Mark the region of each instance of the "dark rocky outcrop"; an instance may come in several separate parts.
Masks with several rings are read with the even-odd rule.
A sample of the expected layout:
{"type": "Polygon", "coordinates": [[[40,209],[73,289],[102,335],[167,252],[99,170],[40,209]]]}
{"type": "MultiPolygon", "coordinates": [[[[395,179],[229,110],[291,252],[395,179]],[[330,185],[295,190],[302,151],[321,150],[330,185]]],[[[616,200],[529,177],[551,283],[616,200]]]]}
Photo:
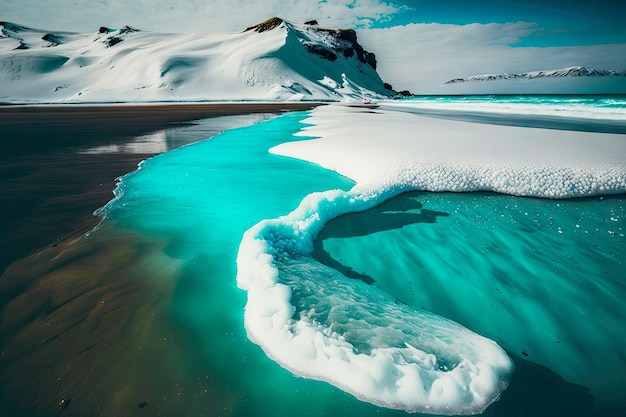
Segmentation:
{"type": "MultiPolygon", "coordinates": [[[[327,47],[311,42],[303,42],[304,46],[308,52],[330,61],[335,61],[340,53],[347,58],[354,56],[362,63],[370,66],[376,70],[377,64],[375,54],[368,52],[358,43],[356,31],[349,29],[326,29],[318,27],[318,23],[315,19],[305,22],[305,26],[311,26],[310,30],[317,31],[329,35],[334,41],[332,46],[327,47]]],[[[283,24],[284,20],[278,17],[273,17],[261,23],[247,28],[243,32],[252,31],[260,33],[271,30],[283,24]]]]}
{"type": "Polygon", "coordinates": [[[13,49],[18,50],[24,50],[29,49],[29,46],[21,39],[19,39],[19,43],[17,47],[13,49]]]}
{"type": "Polygon", "coordinates": [[[334,52],[320,45],[312,43],[307,43],[303,45],[308,52],[330,61],[336,61],[338,57],[334,52]]]}
{"type": "Polygon", "coordinates": [[[18,46],[13,49],[16,50],[22,50],[29,49],[30,45],[27,44],[22,37],[18,36],[19,32],[29,30],[25,27],[8,22],[2,21],[0,24],[1,27],[0,32],[0,37],[10,38],[15,40],[18,42],[18,46]]]}
{"type": "Polygon", "coordinates": [[[120,43],[124,40],[120,38],[114,36],[104,40],[103,42],[107,47],[111,47],[120,43]]]}
{"type": "Polygon", "coordinates": [[[1,21],[0,24],[3,28],[2,29],[3,34],[8,37],[12,36],[6,32],[8,31],[13,32],[20,32],[28,30],[28,28],[27,27],[12,23],[11,22],[1,21]]]}
{"type": "Polygon", "coordinates": [[[110,33],[112,35],[103,40],[103,42],[107,47],[111,47],[118,44],[122,42],[127,35],[133,33],[141,31],[130,26],[124,26],[118,30],[113,32],[109,29],[105,27],[101,27],[99,31],[105,30],[105,32],[99,32],[102,33],[110,33]]]}
{"type": "Polygon", "coordinates": [[[271,30],[281,25],[284,21],[277,17],[273,17],[259,24],[247,28],[243,31],[245,32],[253,30],[260,33],[271,30]]]}
{"type": "Polygon", "coordinates": [[[126,25],[117,31],[118,35],[123,35],[136,32],[140,32],[140,29],[139,29],[126,25]]]}
{"type": "Polygon", "coordinates": [[[363,63],[369,65],[375,70],[377,65],[376,61],[375,54],[367,51],[358,43],[356,31],[349,29],[328,29],[316,28],[320,31],[328,34],[337,40],[338,50],[346,57],[350,57],[356,55],[358,60],[363,63]]]}
{"type": "Polygon", "coordinates": [[[53,47],[57,46],[62,43],[60,38],[56,35],[48,33],[48,34],[43,35],[41,39],[45,41],[49,42],[48,47],[53,47]]]}
{"type": "Polygon", "coordinates": [[[374,53],[369,53],[371,52],[364,51],[365,59],[366,63],[372,67],[373,69],[377,69],[377,63],[376,58],[374,53]]]}
{"type": "Polygon", "coordinates": [[[409,97],[415,96],[411,92],[407,90],[397,91],[394,90],[392,85],[388,83],[384,82],[384,88],[396,94],[396,98],[409,97]]]}

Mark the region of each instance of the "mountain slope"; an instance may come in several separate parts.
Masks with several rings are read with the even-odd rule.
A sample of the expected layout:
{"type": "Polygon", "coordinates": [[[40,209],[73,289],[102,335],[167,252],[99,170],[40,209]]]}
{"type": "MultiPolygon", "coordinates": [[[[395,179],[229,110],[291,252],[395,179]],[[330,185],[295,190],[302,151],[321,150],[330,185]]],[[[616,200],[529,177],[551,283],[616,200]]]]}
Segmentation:
{"type": "Polygon", "coordinates": [[[239,33],[182,34],[146,32],[127,26],[117,30],[102,27],[94,33],[49,32],[0,21],[0,102],[69,102],[215,100],[335,100],[394,96],[394,92],[386,88],[376,71],[376,57],[359,46],[355,31],[319,28],[314,20],[304,25],[296,25],[277,18],[273,18],[239,33]]]}
{"type": "Polygon", "coordinates": [[[470,82],[489,81],[501,80],[524,79],[555,78],[580,77],[626,77],[626,70],[621,71],[603,70],[590,69],[580,66],[576,66],[561,69],[538,71],[513,74],[506,73],[500,74],[490,74],[474,75],[463,78],[457,78],[446,82],[446,84],[454,84],[470,82]]]}

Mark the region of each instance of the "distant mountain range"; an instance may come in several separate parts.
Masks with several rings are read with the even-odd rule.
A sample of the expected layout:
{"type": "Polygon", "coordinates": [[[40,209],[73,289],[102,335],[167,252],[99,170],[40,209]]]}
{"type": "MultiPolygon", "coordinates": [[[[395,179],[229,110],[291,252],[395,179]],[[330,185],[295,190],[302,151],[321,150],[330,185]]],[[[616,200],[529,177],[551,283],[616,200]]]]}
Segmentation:
{"type": "Polygon", "coordinates": [[[599,70],[586,68],[582,66],[575,66],[566,68],[554,70],[546,70],[512,74],[508,73],[496,74],[490,74],[474,75],[463,78],[457,78],[446,82],[445,84],[455,84],[473,82],[491,81],[500,80],[527,79],[552,78],[585,77],[626,77],[626,70],[619,71],[607,70],[599,70]]]}
{"type": "Polygon", "coordinates": [[[242,100],[334,100],[393,97],[398,94],[383,82],[376,71],[377,62],[374,54],[363,49],[354,30],[323,29],[314,21],[299,25],[275,17],[238,33],[159,33],[142,31],[129,26],[116,29],[102,27],[91,33],[39,30],[7,22],[0,23],[0,102],[94,102],[242,100]]]}

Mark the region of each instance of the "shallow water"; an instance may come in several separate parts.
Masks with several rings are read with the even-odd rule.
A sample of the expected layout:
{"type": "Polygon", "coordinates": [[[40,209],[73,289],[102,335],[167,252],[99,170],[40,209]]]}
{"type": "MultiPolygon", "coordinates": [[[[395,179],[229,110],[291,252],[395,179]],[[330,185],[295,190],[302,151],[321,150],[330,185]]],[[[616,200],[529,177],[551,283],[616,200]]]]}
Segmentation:
{"type": "Polygon", "coordinates": [[[0,378],[6,390],[3,407],[8,410],[23,409],[26,415],[57,415],[61,407],[64,415],[81,415],[96,408],[96,415],[127,415],[143,408],[163,414],[190,415],[268,415],[267,402],[274,404],[272,415],[377,413],[377,408],[357,401],[332,386],[295,377],[267,358],[260,349],[247,339],[242,316],[245,296],[235,285],[235,257],[242,232],[261,219],[286,213],[310,192],[331,188],[349,189],[353,182],[309,164],[268,154],[267,148],[290,139],[304,116],[295,114],[245,129],[239,129],[206,141],[155,157],[141,165],[141,169],[124,177],[117,192],[121,196],[102,211],[107,215],[101,226],[87,235],[57,245],[13,265],[3,276],[1,292],[11,296],[3,311],[2,341],[5,347],[0,363],[0,378]],[[103,307],[115,300],[112,312],[103,307]]]}
{"type": "MultiPolygon", "coordinates": [[[[304,114],[290,114],[271,121],[238,130],[152,158],[121,180],[116,198],[100,212],[106,218],[96,230],[59,243],[12,265],[0,280],[0,293],[8,300],[1,312],[0,383],[3,387],[0,408],[11,414],[29,416],[85,415],[120,416],[142,414],[189,416],[400,415],[406,414],[365,403],[324,382],[295,377],[266,356],[248,337],[242,321],[246,295],[236,287],[235,257],[243,233],[260,220],[287,214],[309,193],[336,188],[348,190],[353,182],[308,163],[268,154],[267,150],[276,144],[296,139],[290,135],[300,129],[304,114]]],[[[394,296],[405,309],[425,308],[453,319],[503,344],[517,365],[509,387],[500,400],[487,409],[487,416],[607,415],[615,409],[597,408],[594,397],[621,378],[619,371],[600,378],[589,376],[593,369],[580,363],[582,356],[601,367],[603,358],[623,367],[617,342],[600,343],[619,334],[624,310],[608,293],[624,294],[619,280],[604,279],[623,275],[623,197],[588,200],[582,208],[564,202],[475,194],[421,194],[396,206],[384,204],[349,221],[357,228],[338,227],[341,217],[324,229],[317,245],[317,258],[348,276],[340,282],[349,286],[352,278],[360,279],[368,289],[394,296]],[[569,255],[589,260],[576,268],[575,282],[570,282],[558,271],[573,267],[561,258],[545,263],[575,243],[593,242],[592,246],[569,255]],[[518,266],[528,274],[545,269],[550,282],[521,280],[518,266]],[[429,272],[428,279],[416,274],[414,250],[424,255],[418,260],[429,272]],[[471,252],[465,266],[458,256],[469,248],[481,248],[481,252],[471,252]],[[451,286],[445,267],[464,277],[451,286]],[[597,298],[604,302],[596,316],[588,314],[597,298]],[[579,315],[573,325],[563,325],[572,309],[579,315]],[[520,266],[512,262],[528,251],[529,262],[520,266]],[[581,345],[576,330],[594,335],[581,345]],[[579,312],[572,302],[559,294],[581,301],[579,312]],[[584,232],[599,233],[597,243],[584,232]],[[495,227],[493,213],[499,213],[500,226],[495,227]],[[548,248],[532,255],[541,243],[548,248]],[[474,213],[460,210],[473,204],[474,213]],[[489,268],[495,270],[490,276],[480,273],[489,268]],[[589,381],[607,383],[592,387],[589,381]],[[423,241],[431,251],[425,254],[423,241]]],[[[78,148],[80,155],[133,151],[134,147],[119,143],[78,148]]]]}
{"type": "Polygon", "coordinates": [[[131,126],[99,119],[97,112],[89,123],[74,125],[73,113],[59,114],[51,120],[37,120],[29,126],[7,124],[3,118],[0,123],[4,133],[0,146],[0,218],[7,220],[0,223],[0,274],[14,261],[44,246],[55,244],[69,237],[78,230],[86,231],[96,223],[92,212],[107,203],[113,196],[117,177],[134,170],[139,162],[155,154],[167,151],[214,136],[226,129],[252,124],[277,116],[270,114],[259,114],[216,117],[184,123],[155,122],[146,126],[131,119],[131,126]],[[137,133],[131,135],[125,128],[137,133]]]}

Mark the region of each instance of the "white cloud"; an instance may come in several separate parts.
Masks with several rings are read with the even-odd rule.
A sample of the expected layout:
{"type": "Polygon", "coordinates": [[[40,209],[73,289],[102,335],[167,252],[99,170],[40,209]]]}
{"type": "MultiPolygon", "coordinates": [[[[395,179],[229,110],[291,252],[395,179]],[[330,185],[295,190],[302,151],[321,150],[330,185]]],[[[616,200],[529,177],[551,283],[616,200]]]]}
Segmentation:
{"type": "Polygon", "coordinates": [[[135,0],[58,0],[52,1],[30,0],[4,0],[0,19],[44,29],[63,29],[71,31],[94,31],[100,26],[119,27],[126,24],[147,30],[167,32],[204,31],[239,31],[273,16],[278,16],[290,21],[299,22],[315,19],[321,24],[331,27],[368,27],[372,22],[382,20],[397,12],[397,8],[386,2],[377,0],[135,0]]]}
{"type": "Polygon", "coordinates": [[[434,94],[444,92],[443,85],[448,80],[477,74],[509,72],[513,73],[549,69],[555,69],[578,65],[602,69],[624,69],[625,64],[623,58],[626,54],[626,44],[538,48],[534,47],[515,47],[515,43],[539,29],[533,22],[500,23],[459,25],[437,24],[412,24],[384,29],[366,29],[358,32],[360,42],[367,49],[376,53],[379,73],[384,80],[390,83],[397,89],[408,89],[417,94],[434,94]]]}

